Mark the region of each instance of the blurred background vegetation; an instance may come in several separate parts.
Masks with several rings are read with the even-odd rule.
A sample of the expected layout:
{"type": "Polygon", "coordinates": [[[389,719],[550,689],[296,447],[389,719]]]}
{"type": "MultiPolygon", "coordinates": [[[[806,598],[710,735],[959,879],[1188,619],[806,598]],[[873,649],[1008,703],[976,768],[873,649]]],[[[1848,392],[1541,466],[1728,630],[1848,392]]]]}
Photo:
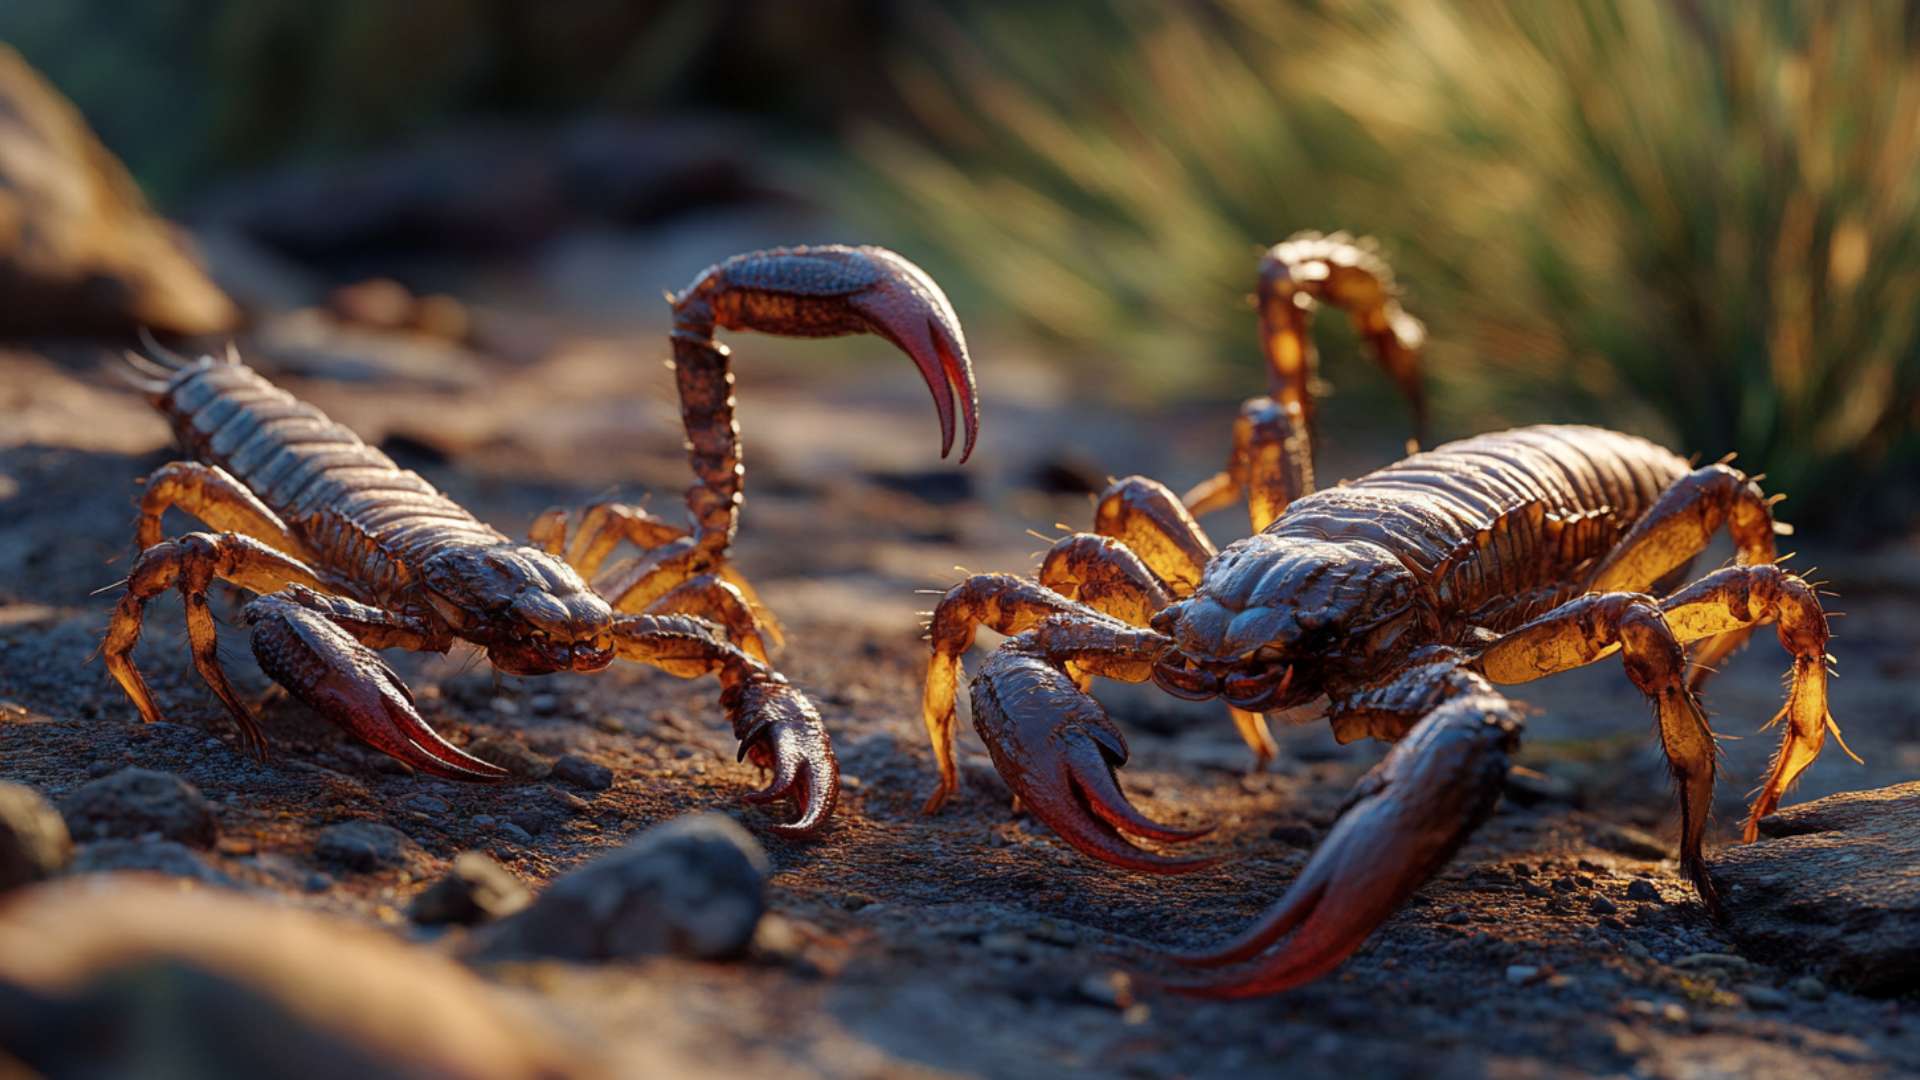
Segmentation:
{"type": "MultiPolygon", "coordinates": [[[[1710,459],[1732,450],[1794,497],[1794,519],[1843,514],[1857,526],[1912,520],[1920,491],[1920,7],[1891,3],[1806,4],[1755,0],[1348,0],[1074,4],[573,0],[532,6],[503,0],[311,3],[294,0],[74,0],[0,7],[0,32],[74,99],[163,207],[183,212],[217,183],[267,165],[329,161],[482,118],[533,121],[587,112],[647,117],[723,115],[750,125],[758,154],[856,232],[910,251],[950,284],[971,322],[1045,341],[1060,361],[1102,374],[1096,391],[1143,403],[1189,396],[1234,398],[1259,387],[1249,294],[1259,248],[1301,228],[1346,229],[1378,238],[1432,336],[1429,367],[1441,435],[1528,421],[1587,420],[1631,428],[1710,459]]],[[[1384,378],[1345,357],[1351,335],[1327,325],[1328,373],[1360,407],[1386,398],[1384,378]]]]}

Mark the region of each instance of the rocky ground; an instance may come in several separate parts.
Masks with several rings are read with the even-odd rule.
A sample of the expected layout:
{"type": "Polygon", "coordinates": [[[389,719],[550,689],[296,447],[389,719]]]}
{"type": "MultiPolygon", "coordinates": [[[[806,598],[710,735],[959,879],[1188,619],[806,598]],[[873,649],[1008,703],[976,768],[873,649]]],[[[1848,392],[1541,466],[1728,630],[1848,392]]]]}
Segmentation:
{"type": "MultiPolygon", "coordinates": [[[[906,1075],[1548,1074],[1872,1076],[1920,1071],[1920,914],[1916,913],[1920,788],[1831,803],[1770,824],[1770,838],[1733,850],[1743,794],[1764,768],[1783,658],[1766,639],[1733,662],[1709,695],[1726,740],[1715,844],[1737,920],[1716,927],[1674,873],[1669,795],[1643,705],[1611,664],[1524,689],[1537,711],[1507,800],[1452,864],[1333,977],[1272,1000],[1208,1005],[1149,991],[1132,974],[1159,970],[1148,950],[1218,941],[1250,920],[1297,872],[1377,746],[1338,747],[1320,723],[1282,729],[1282,758],[1258,775],[1223,717],[1130,687],[1105,694],[1133,741],[1128,792],[1162,820],[1216,823],[1220,867],[1173,880],[1108,871],[1016,814],[970,731],[963,742],[965,789],[936,817],[917,813],[933,774],[916,707],[924,661],[915,613],[957,570],[1022,570],[1039,544],[1023,532],[1086,519],[1086,483],[1138,468],[1184,484],[1210,468],[1226,429],[1203,410],[1147,416],[1085,407],[1043,366],[975,341],[987,402],[982,453],[962,471],[935,465],[933,424],[908,365],[839,366],[840,347],[739,341],[750,494],[738,559],[788,626],[781,667],[821,705],[846,773],[836,824],[814,842],[782,841],[738,797],[762,779],[735,758],[711,685],[623,667],[596,677],[500,678],[472,655],[394,658],[438,729],[523,773],[514,783],[479,788],[423,779],[355,744],[264,683],[223,600],[224,652],[280,755],[270,766],[245,759],[187,660],[177,602],[156,602],[139,655],[173,722],[145,727],[91,655],[128,553],[136,479],[168,459],[165,428],[108,378],[102,350],[68,345],[0,357],[0,773],[59,806],[76,849],[67,878],[14,891],[1,905],[0,984],[23,1003],[0,1042],[58,1072],[169,1058],[198,1071],[285,1060],[227,1016],[276,1017],[316,1067],[499,1073],[906,1075]],[[721,811],[752,836],[716,831],[595,863],[646,829],[696,811],[721,811]],[[501,930],[456,925],[524,906],[522,887],[547,898],[501,930]],[[166,875],[159,891],[97,876],[122,869],[166,875]],[[478,1028],[518,1049],[469,1057],[478,1028]],[[599,920],[652,928],[643,942],[604,933],[599,920]],[[601,876],[557,890],[552,881],[586,864],[601,876]]],[[[269,371],[512,533],[544,508],[617,491],[670,508],[684,480],[676,418],[653,330],[550,342],[538,330],[477,315],[454,338],[370,330],[312,310],[261,325],[242,345],[269,371]]],[[[1842,597],[1834,710],[1865,766],[1832,752],[1812,769],[1795,800],[1896,784],[1920,774],[1920,720],[1910,694],[1920,665],[1920,552],[1896,550],[1808,558],[1842,597]]],[[[1327,472],[1347,475],[1392,456],[1392,433],[1341,434],[1327,472]]]]}

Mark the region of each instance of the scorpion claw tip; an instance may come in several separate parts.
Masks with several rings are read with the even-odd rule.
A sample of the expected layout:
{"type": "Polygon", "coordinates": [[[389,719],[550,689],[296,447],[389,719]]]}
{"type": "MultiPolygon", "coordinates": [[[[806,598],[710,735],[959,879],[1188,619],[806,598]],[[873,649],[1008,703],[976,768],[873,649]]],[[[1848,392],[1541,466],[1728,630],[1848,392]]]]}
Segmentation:
{"type": "Polygon", "coordinates": [[[1517,716],[1503,698],[1458,698],[1430,714],[1356,788],[1354,800],[1284,895],[1252,926],[1222,946],[1210,950],[1162,954],[1189,967],[1212,968],[1254,962],[1208,981],[1160,983],[1169,991],[1196,997],[1237,998],[1275,993],[1311,982],[1337,967],[1441,867],[1492,808],[1502,785],[1517,716]]]}
{"type": "Polygon", "coordinates": [[[966,462],[975,447],[978,429],[978,391],[963,331],[947,297],[926,273],[910,261],[888,250],[872,248],[863,250],[886,269],[885,284],[857,296],[851,304],[876,334],[892,342],[914,361],[933,396],[941,431],[943,459],[952,453],[957,427],[963,429],[960,462],[966,462]]]}

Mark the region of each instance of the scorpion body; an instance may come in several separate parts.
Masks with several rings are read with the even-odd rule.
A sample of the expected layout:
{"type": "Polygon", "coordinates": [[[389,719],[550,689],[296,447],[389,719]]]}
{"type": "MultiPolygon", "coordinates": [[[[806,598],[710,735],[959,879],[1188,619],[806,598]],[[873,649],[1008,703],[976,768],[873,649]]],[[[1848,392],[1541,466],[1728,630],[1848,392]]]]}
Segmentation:
{"type": "Polygon", "coordinates": [[[695,482],[688,491],[689,525],[681,528],[619,503],[601,503],[581,513],[569,542],[568,514],[551,510],[535,522],[530,544],[515,543],[312,407],[269,383],[230,351],[226,359],[130,356],[133,382],[169,421],[190,459],[169,464],[150,476],[142,497],[136,558],[102,647],[105,663],[147,721],[162,715],[132,657],[147,601],[171,587],[182,594],[194,666],[226,707],[248,748],[264,759],[267,741],[220,666],[206,591],[219,578],[258,594],[242,611],[262,670],[326,718],[417,770],[457,780],[499,780],[505,771],[447,742],[418,716],[411,694],[374,650],[393,648],[445,652],[460,639],[482,647],[495,668],[514,675],[599,671],[619,658],[646,663],[682,677],[715,674],[743,756],[773,772],[756,802],[792,797],[799,812],[781,831],[808,833],[828,820],[837,796],[837,762],[814,707],[767,663],[779,631],[726,554],[738,521],[743,476],[728,349],[712,338],[718,327],[809,337],[869,332],[888,338],[910,356],[932,389],[947,452],[960,418],[970,451],[976,432],[976,395],[963,337],[945,297],[917,266],[884,249],[833,246],[760,251],[715,264],[673,298],[675,365],[695,482]],[[170,507],[189,512],[215,530],[163,541],[161,518],[170,507]],[[622,542],[641,553],[601,569],[622,542]]]}
{"type": "Polygon", "coordinates": [[[1399,309],[1383,262],[1340,237],[1308,237],[1274,247],[1262,266],[1259,302],[1271,393],[1243,405],[1227,468],[1181,497],[1144,476],[1117,480],[1096,504],[1094,530],[1057,540],[1034,578],[978,574],[951,588],[931,615],[932,656],[922,708],[942,777],[926,808],[933,812],[957,787],[953,752],[961,659],[982,625],[1009,636],[972,680],[973,721],[1001,776],[1025,807],[1081,852],[1131,870],[1178,874],[1215,861],[1162,854],[1134,842],[1187,843],[1208,831],[1165,826],[1131,804],[1114,773],[1129,757],[1124,736],[1089,692],[1093,677],[1149,683],[1187,700],[1222,699],[1261,764],[1275,752],[1266,716],[1319,701],[1339,741],[1370,737],[1397,744],[1358,784],[1343,813],[1293,884],[1254,926],[1219,949],[1177,958],[1198,966],[1244,966],[1184,990],[1223,997],[1279,992],[1330,972],[1451,856],[1496,804],[1523,717],[1496,689],[1619,655],[1630,681],[1647,696],[1680,799],[1680,864],[1711,911],[1720,909],[1702,849],[1717,767],[1714,737],[1696,693],[1714,665],[1767,623],[1793,659],[1780,748],[1748,816],[1747,839],[1836,729],[1826,707],[1827,623],[1813,586],[1776,564],[1772,499],[1726,462],[1699,468],[1644,439],[1590,427],[1540,425],[1447,443],[1326,491],[1312,492],[1309,314],[1318,302],[1344,306],[1421,415],[1416,356],[1424,331],[1399,309]],[[1218,550],[1192,514],[1244,500],[1255,534],[1218,550]],[[1683,584],[1692,561],[1723,526],[1736,546],[1737,563],[1683,584]]]}

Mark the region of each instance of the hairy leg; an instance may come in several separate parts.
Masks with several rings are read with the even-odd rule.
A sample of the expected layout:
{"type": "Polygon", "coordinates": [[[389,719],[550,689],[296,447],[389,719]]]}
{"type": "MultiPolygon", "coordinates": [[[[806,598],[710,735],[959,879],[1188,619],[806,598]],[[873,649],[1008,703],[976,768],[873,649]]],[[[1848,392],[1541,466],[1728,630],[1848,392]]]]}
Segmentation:
{"type": "Polygon", "coordinates": [[[929,626],[931,654],[923,696],[923,716],[940,774],[940,782],[921,809],[923,813],[934,813],[958,787],[958,773],[955,755],[958,685],[963,673],[962,658],[973,643],[978,628],[982,626],[1006,635],[1018,635],[1054,615],[1073,614],[1096,620],[1116,621],[1030,580],[1003,574],[974,575],[950,589],[935,607],[929,626]]]}
{"type": "MultiPolygon", "coordinates": [[[[1039,577],[1042,586],[1136,627],[1146,627],[1151,619],[1175,597],[1148,565],[1119,538],[1081,533],[1062,538],[1053,545],[1043,561],[1039,577]]],[[[1279,752],[1264,715],[1228,707],[1236,729],[1255,756],[1255,770],[1264,769],[1279,752]]],[[[1185,551],[1163,536],[1153,547],[1160,551],[1185,551]]],[[[1206,540],[1196,524],[1188,539],[1206,540]]]]}
{"type": "Polygon", "coordinates": [[[148,723],[164,719],[131,655],[139,639],[146,602],[169,588],[177,588],[182,597],[194,666],[228,711],[249,751],[264,760],[267,746],[259,728],[226,677],[218,661],[215,622],[205,596],[213,579],[226,580],[256,593],[272,592],[289,585],[323,588],[313,570],[292,557],[273,550],[256,539],[235,533],[195,533],[147,547],[131,566],[124,594],[115,609],[101,651],[108,669],[148,723]]]}
{"type": "Polygon", "coordinates": [[[703,549],[684,528],[670,524],[641,508],[615,502],[600,502],[583,509],[569,543],[565,512],[552,509],[537,519],[529,535],[533,543],[564,558],[620,612],[684,612],[711,617],[728,627],[736,643],[764,657],[785,641],[780,626],[744,576],[724,557],[703,549]],[[624,541],[642,552],[601,571],[607,559],[624,541]],[[661,606],[670,594],[674,600],[661,606]]]}
{"type": "Polygon", "coordinates": [[[197,518],[215,532],[238,533],[304,561],[310,557],[303,544],[292,535],[285,524],[246,487],[220,467],[180,460],[163,466],[146,479],[140,505],[140,518],[136,533],[136,546],[143,551],[162,542],[162,517],[168,508],[177,508],[197,518]]]}
{"type": "Polygon", "coordinates": [[[1642,593],[1592,593],[1570,601],[1496,640],[1481,653],[1473,666],[1494,683],[1514,684],[1582,666],[1619,650],[1628,676],[1654,706],[1660,737],[1678,793],[1682,819],[1680,865],[1709,909],[1719,914],[1719,899],[1707,872],[1702,847],[1716,776],[1716,745],[1706,715],[1685,680],[1687,664],[1683,647],[1658,603],[1642,593]]]}
{"type": "Polygon", "coordinates": [[[1829,730],[1839,739],[1839,729],[1829,711],[1826,688],[1828,624],[1814,588],[1806,581],[1770,563],[1723,568],[1661,599],[1659,604],[1679,640],[1717,640],[1770,623],[1776,625],[1778,640],[1792,658],[1787,702],[1772,721],[1783,725],[1782,740],[1763,785],[1752,803],[1744,829],[1744,840],[1756,839],[1758,820],[1776,809],[1783,794],[1819,755],[1829,730]]]}
{"type": "MultiPolygon", "coordinates": [[[[1715,532],[1724,524],[1735,544],[1740,565],[1772,564],[1776,556],[1775,533],[1781,529],[1773,520],[1769,501],[1747,476],[1723,463],[1698,469],[1674,482],[1595,570],[1589,588],[1595,592],[1647,591],[1668,574],[1685,565],[1707,546],[1715,532]]],[[[1752,627],[1743,627],[1708,638],[1693,649],[1690,682],[1696,691],[1718,663],[1746,642],[1752,627]]]]}
{"type": "Polygon", "coordinates": [[[819,715],[807,698],[772,669],[730,642],[722,626],[685,614],[622,615],[615,623],[616,648],[621,658],[650,665],[683,679],[715,674],[722,686],[721,701],[740,743],[740,756],[772,772],[770,786],[747,797],[750,802],[764,803],[792,796],[798,809],[795,819],[774,828],[796,836],[816,831],[830,818],[838,795],[838,763],[819,715]]]}

